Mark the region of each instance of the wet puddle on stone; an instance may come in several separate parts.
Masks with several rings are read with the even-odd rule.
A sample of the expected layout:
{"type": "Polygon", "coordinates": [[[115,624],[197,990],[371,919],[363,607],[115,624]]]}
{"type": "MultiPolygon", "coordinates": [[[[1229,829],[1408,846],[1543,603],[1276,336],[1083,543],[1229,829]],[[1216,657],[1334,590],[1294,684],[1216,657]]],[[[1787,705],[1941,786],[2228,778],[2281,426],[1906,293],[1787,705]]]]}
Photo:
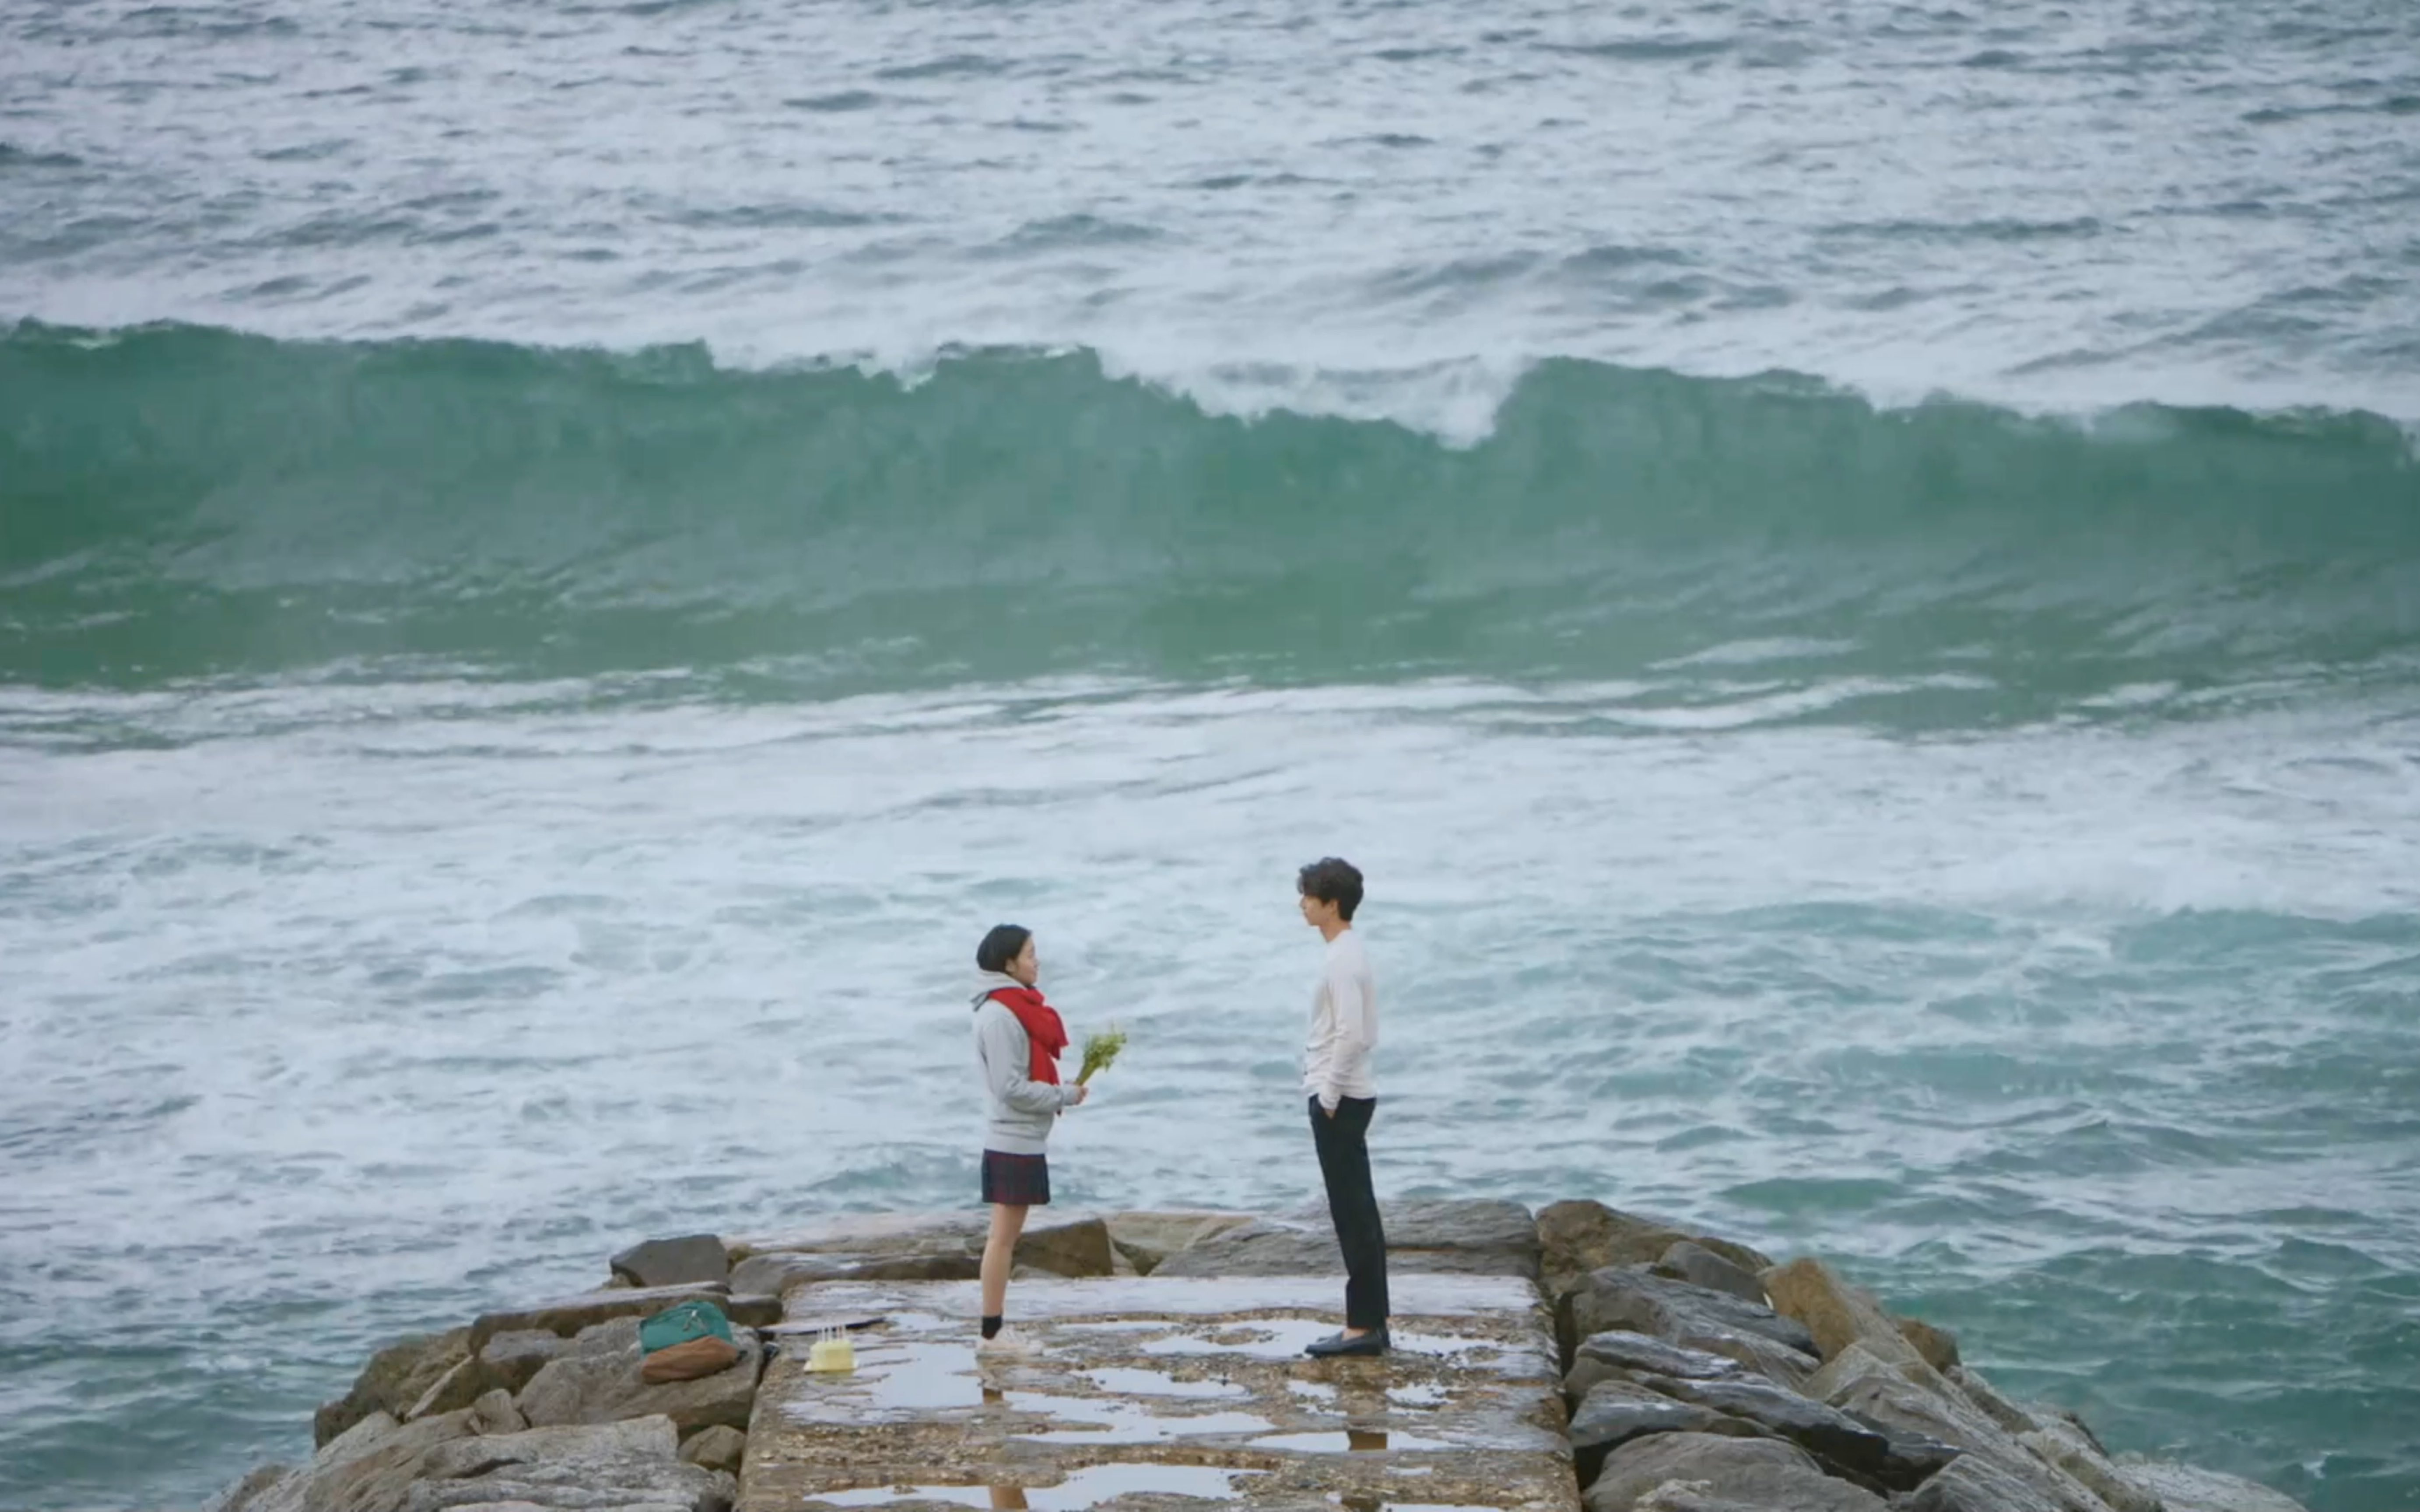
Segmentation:
{"type": "Polygon", "coordinates": [[[1186,1398],[1233,1398],[1249,1395],[1245,1388],[1232,1382],[1217,1381],[1184,1381],[1161,1372],[1131,1367],[1105,1367],[1085,1370],[1081,1373],[1102,1390],[1112,1394],[1186,1398]]]}
{"type": "Polygon", "coordinates": [[[1187,1414],[1160,1412],[1125,1402],[1026,1392],[1008,1392],[1007,1403],[1016,1410],[1049,1416],[1054,1426],[1015,1435],[1030,1442],[1094,1444],[1138,1444],[1212,1436],[1242,1437],[1271,1432],[1278,1425],[1257,1414],[1232,1412],[1187,1414]]]}
{"type": "Polygon", "coordinates": [[[1253,1439],[1249,1446],[1255,1449],[1316,1454],[1345,1454],[1382,1453],[1413,1450],[1441,1450],[1451,1446],[1443,1442],[1392,1430],[1350,1429],[1342,1431],[1291,1433],[1253,1439]]]}
{"type": "Polygon", "coordinates": [[[1399,1352],[1442,1357],[1470,1354],[1483,1350],[1502,1352],[1504,1347],[1497,1341],[1461,1336],[1400,1333],[1392,1340],[1393,1348],[1399,1352]]]}
{"type": "Polygon", "coordinates": [[[1255,1473],[1194,1466],[1144,1464],[1106,1464],[1074,1472],[1059,1486],[1033,1488],[1015,1486],[901,1486],[860,1489],[814,1495],[805,1500],[844,1506],[869,1506],[915,1502],[940,1502],[1001,1512],[1073,1512],[1125,1494],[1152,1494],[1225,1501],[1237,1498],[1236,1483],[1255,1473]]]}
{"type": "Polygon", "coordinates": [[[842,1420],[867,1413],[879,1418],[977,1407],[992,1397],[977,1376],[974,1350],[967,1346],[866,1340],[858,1345],[854,1372],[801,1376],[795,1396],[784,1404],[792,1416],[812,1420],[842,1420]]]}
{"type": "Polygon", "coordinates": [[[1305,1346],[1336,1332],[1332,1326],[1313,1320],[1272,1319],[1206,1335],[1181,1333],[1145,1341],[1140,1347],[1144,1354],[1193,1356],[1241,1354],[1256,1359],[1285,1360],[1301,1356],[1305,1346]]]}

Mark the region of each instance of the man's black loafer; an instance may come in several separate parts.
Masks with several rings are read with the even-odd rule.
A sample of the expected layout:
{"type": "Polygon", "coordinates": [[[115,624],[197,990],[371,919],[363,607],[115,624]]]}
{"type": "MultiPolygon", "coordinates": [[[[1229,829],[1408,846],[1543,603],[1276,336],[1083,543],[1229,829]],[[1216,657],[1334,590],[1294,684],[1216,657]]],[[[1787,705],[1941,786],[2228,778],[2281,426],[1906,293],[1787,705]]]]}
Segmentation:
{"type": "Polygon", "coordinates": [[[1314,1358],[1366,1357],[1384,1355],[1389,1348],[1388,1331],[1382,1327],[1356,1337],[1348,1337],[1341,1332],[1307,1346],[1305,1353],[1314,1358]]]}

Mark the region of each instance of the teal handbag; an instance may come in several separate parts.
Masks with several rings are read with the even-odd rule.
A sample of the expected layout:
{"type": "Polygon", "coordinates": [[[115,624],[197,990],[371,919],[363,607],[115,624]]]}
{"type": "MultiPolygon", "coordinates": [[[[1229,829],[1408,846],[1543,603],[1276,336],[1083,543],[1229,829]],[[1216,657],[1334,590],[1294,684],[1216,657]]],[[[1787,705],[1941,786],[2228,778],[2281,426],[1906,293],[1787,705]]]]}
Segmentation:
{"type": "Polygon", "coordinates": [[[679,1304],[643,1320],[640,1327],[640,1344],[646,1354],[710,1336],[727,1343],[736,1343],[731,1325],[724,1312],[711,1301],[699,1300],[679,1304]]]}

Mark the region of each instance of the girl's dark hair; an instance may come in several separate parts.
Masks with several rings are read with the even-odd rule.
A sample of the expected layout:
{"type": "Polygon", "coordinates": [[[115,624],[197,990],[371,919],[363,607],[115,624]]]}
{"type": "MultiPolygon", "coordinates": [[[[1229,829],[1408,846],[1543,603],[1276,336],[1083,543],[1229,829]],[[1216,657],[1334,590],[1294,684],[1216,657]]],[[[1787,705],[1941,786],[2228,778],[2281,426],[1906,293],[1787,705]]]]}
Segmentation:
{"type": "Polygon", "coordinates": [[[976,962],[981,970],[991,973],[1001,973],[1019,955],[1032,935],[1031,930],[1012,922],[994,926],[985,936],[976,952],[976,962]]]}
{"type": "Polygon", "coordinates": [[[1364,881],[1361,872],[1347,861],[1333,856],[1324,858],[1300,869],[1297,881],[1298,889],[1303,896],[1337,904],[1340,918],[1348,924],[1352,921],[1363,896],[1364,881]]]}

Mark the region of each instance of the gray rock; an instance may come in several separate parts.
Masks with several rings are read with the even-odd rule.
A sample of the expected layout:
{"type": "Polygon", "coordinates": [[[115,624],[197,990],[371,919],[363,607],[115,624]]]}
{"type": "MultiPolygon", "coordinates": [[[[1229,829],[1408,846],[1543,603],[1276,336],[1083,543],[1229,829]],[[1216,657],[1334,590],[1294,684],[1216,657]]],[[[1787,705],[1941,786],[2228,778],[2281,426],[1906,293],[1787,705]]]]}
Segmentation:
{"type": "Polygon", "coordinates": [[[1767,1294],[1756,1275],[1691,1241],[1682,1241],[1667,1249],[1653,1266],[1656,1273],[1713,1290],[1725,1292],[1761,1307],[1768,1305],[1767,1294]]]}
{"type": "Polygon", "coordinates": [[[2303,1512],[2301,1504],[2279,1491],[2248,1480],[2171,1462],[2153,1460],[2131,1453],[2118,1456],[2113,1463],[2130,1481],[2159,1499],[2170,1512],[2303,1512]]]}
{"type": "Polygon", "coordinates": [[[721,1306],[729,1301],[728,1288],[715,1283],[678,1287],[604,1289],[484,1315],[470,1327],[469,1348],[472,1352],[483,1352],[487,1343],[500,1334],[522,1331],[545,1332],[567,1337],[602,1322],[620,1318],[643,1319],[685,1302],[706,1299],[721,1306]]]}
{"type": "Polygon", "coordinates": [[[1735,1504],[1778,1512],[1884,1512],[1888,1504],[1854,1485],[1825,1475],[1811,1456],[1793,1444],[1772,1439],[1748,1439],[1684,1432],[1661,1434],[1628,1443],[1609,1456],[1585,1498],[1588,1512],[1639,1512],[1676,1504],[1658,1489],[1677,1482],[1700,1504],[1735,1504]]]}
{"type": "Polygon", "coordinates": [[[404,1416],[407,1421],[460,1411],[469,1407],[489,1389],[484,1380],[483,1370],[475,1357],[466,1356],[435,1381],[404,1416]]]}
{"type": "Polygon", "coordinates": [[[1926,1481],[1904,1504],[1904,1512],[2061,1512],[2060,1504],[1986,1459],[1965,1455],[1926,1481]]]}
{"type": "Polygon", "coordinates": [[[2095,1494],[2115,1512],[2163,1512],[2161,1500],[2118,1471],[2092,1435],[2079,1424],[2061,1419],[2045,1424],[2040,1430],[2020,1436],[2018,1441],[2043,1459],[2064,1471],[2095,1494]]]}
{"type": "Polygon", "coordinates": [[[1114,1250],[1140,1275],[1151,1275],[1170,1257],[1203,1241],[1252,1222],[1248,1214],[1202,1211],[1129,1211],[1111,1215],[1106,1220],[1114,1250]]]}
{"type": "Polygon", "coordinates": [[[1760,1278],[1776,1309],[1805,1325],[1814,1342],[1808,1346],[1827,1361],[1853,1343],[1860,1344],[1885,1361],[1920,1360],[1920,1355],[1901,1334],[1898,1324],[1870,1294],[1845,1282],[1819,1260],[1805,1257],[1761,1273],[1760,1278]]]}
{"type": "Polygon", "coordinates": [[[478,1355],[483,1380],[491,1389],[498,1388],[517,1395],[542,1367],[564,1352],[569,1342],[554,1333],[541,1330],[522,1329],[497,1334],[484,1341],[478,1355]]]}
{"type": "Polygon", "coordinates": [[[1652,1376],[1642,1383],[1655,1391],[1755,1425],[1776,1437],[1788,1439],[1827,1462],[1866,1476],[1879,1477],[1891,1459],[1889,1438],[1834,1409],[1769,1381],[1748,1379],[1695,1381],[1652,1376]]]}
{"type": "Polygon", "coordinates": [[[1738,1376],[1745,1367],[1734,1359],[1707,1351],[1684,1348],[1632,1331],[1617,1330],[1596,1334],[1580,1343],[1565,1381],[1566,1396],[1577,1403],[1597,1381],[1652,1374],[1682,1379],[1711,1380],[1738,1376]]]}
{"type": "MultiPolygon", "coordinates": [[[[1504,1201],[1420,1199],[1381,1205],[1390,1268],[1401,1273],[1512,1275],[1537,1278],[1539,1252],[1535,1225],[1526,1207],[1504,1201]]],[[[1343,1273],[1332,1228],[1322,1216],[1295,1219],[1261,1219],[1209,1236],[1165,1260],[1153,1273],[1162,1276],[1248,1276],[1343,1273]]]]}
{"type": "Polygon", "coordinates": [[[1964,1450],[1918,1432],[1896,1428],[1850,1412],[1846,1415],[1885,1437],[1889,1448],[1881,1469],[1873,1473],[1872,1479],[1892,1490],[1904,1491],[1916,1488],[1961,1458],[1964,1450]]]}
{"type": "Polygon", "coordinates": [[[730,1279],[736,1291],[780,1296],[797,1286],[832,1282],[934,1281],[976,1279],[980,1271],[979,1252],[954,1251],[945,1253],[884,1256],[773,1252],[749,1257],[733,1269],[730,1279]]]}
{"type": "Polygon", "coordinates": [[[702,1234],[644,1242],[613,1256],[610,1262],[612,1272],[640,1288],[696,1284],[728,1283],[732,1271],[723,1242],[718,1236],[702,1234]]]}
{"type": "Polygon", "coordinates": [[[676,1433],[669,1420],[658,1417],[604,1425],[537,1428],[517,1434],[470,1440],[429,1452],[421,1463],[422,1478],[411,1488],[403,1512],[442,1512],[458,1507],[499,1508],[518,1504],[569,1512],[648,1506],[675,1512],[727,1512],[737,1495],[732,1477],[678,1460],[676,1433]]]}
{"type": "Polygon", "coordinates": [[[1962,1365],[1945,1373],[1967,1399],[2004,1430],[2018,1436],[2039,1430],[2043,1424],[2030,1412],[2009,1400],[1998,1392],[1978,1372],[1962,1365]]]}
{"type": "Polygon", "coordinates": [[[2081,1414],[2070,1409],[2055,1405],[2036,1405],[2028,1409],[2040,1422],[2043,1428],[2051,1427],[2056,1423],[2063,1423],[2079,1434],[2091,1448],[2105,1458],[2110,1452],[2081,1414]]]}
{"type": "Polygon", "coordinates": [[[271,1464],[257,1467],[209,1504],[207,1512],[246,1512],[263,1493],[294,1473],[291,1467],[281,1464],[271,1464]]]}
{"type": "MultiPolygon", "coordinates": [[[[939,1214],[853,1215],[826,1218],[782,1234],[744,1239],[731,1242],[730,1252],[737,1263],[760,1255],[789,1254],[849,1255],[862,1258],[946,1255],[980,1257],[986,1237],[988,1219],[980,1214],[954,1212],[939,1214]]],[[[1055,1275],[1075,1278],[1107,1276],[1113,1271],[1114,1256],[1105,1221],[1097,1214],[1046,1210],[1032,1215],[1019,1242],[1016,1260],[1055,1275]]],[[[735,1290],[758,1289],[735,1281],[735,1290]]]]}
{"type": "Polygon", "coordinates": [[[1675,1432],[1715,1433],[1730,1428],[1749,1437],[1756,1431],[1745,1425],[1726,1425],[1723,1413],[1666,1396],[1629,1381],[1608,1380],[1592,1388],[1572,1419],[1570,1436],[1580,1485],[1593,1484],[1608,1455],[1632,1440],[1655,1434],[1675,1432]]]}
{"type": "Polygon", "coordinates": [[[520,1411],[534,1427],[603,1424],[659,1416],[668,1418],[683,1435],[715,1424],[746,1429],[763,1363],[762,1348],[752,1331],[737,1331],[741,1359],[721,1372],[696,1380],[654,1385],[642,1381],[638,1319],[617,1319],[583,1331],[566,1352],[542,1368],[517,1398],[520,1411]]]}
{"type": "Polygon", "coordinates": [[[1834,1356],[1798,1386],[1803,1394],[1819,1400],[1831,1401],[1847,1386],[1865,1376],[1880,1376],[1894,1380],[1905,1379],[1902,1365],[1882,1359],[1860,1344],[1852,1344],[1834,1356]]]}
{"type": "Polygon", "coordinates": [[[365,1365],[346,1396],[318,1408],[314,1420],[315,1446],[324,1446],[373,1413],[382,1412],[401,1420],[420,1401],[431,1386],[473,1350],[469,1330],[458,1329],[443,1333],[411,1335],[378,1350],[365,1365]]]}
{"type": "Polygon", "coordinates": [[[1693,1235],[1664,1220],[1621,1211],[1594,1201],[1561,1201],[1541,1210],[1536,1218],[1541,1245],[1541,1279],[1551,1302],[1557,1300],[1590,1274],[1605,1268],[1655,1261],[1676,1242],[1692,1242],[1753,1273],[1768,1268],[1773,1261],[1757,1251],[1710,1236],[1693,1235]]]}
{"type": "Polygon", "coordinates": [[[1577,1341],[1610,1329],[1647,1333],[1668,1342],[1737,1359],[1756,1370],[1793,1386],[1817,1368],[1812,1340],[1802,1326],[1766,1308],[1724,1292],[1657,1275],[1644,1265],[1599,1270],[1567,1293],[1557,1316],[1562,1343],[1575,1360],[1577,1341]],[[1764,1347],[1741,1342],[1745,1338],[1761,1340],[1764,1347]]]}
{"type": "Polygon", "coordinates": [[[503,1435],[522,1432],[530,1427],[516,1406],[511,1393],[501,1388],[489,1391],[471,1406],[468,1421],[473,1432],[481,1435],[503,1435]]]}
{"type": "Polygon", "coordinates": [[[1952,1332],[1917,1319],[1902,1318],[1897,1320],[1902,1336],[1933,1369],[1946,1373],[1958,1368],[1962,1362],[1957,1335],[1952,1332]]]}
{"type": "Polygon", "coordinates": [[[688,1437],[679,1447],[679,1459],[709,1470],[737,1474],[744,1460],[747,1445],[746,1434],[735,1428],[718,1425],[704,1429],[688,1437]]]}
{"type": "Polygon", "coordinates": [[[1911,1368],[1939,1383],[1938,1391],[1901,1375],[1868,1374],[1832,1393],[1829,1404],[1897,1434],[1918,1435],[1959,1448],[1969,1456],[1982,1458],[2066,1512],[2109,1512],[2097,1496],[2065,1472],[2038,1458],[1973,1406],[1956,1388],[1916,1360],[1911,1368]]]}
{"type": "Polygon", "coordinates": [[[1693,1483],[1671,1481],[1656,1488],[1636,1502],[1637,1512],[1774,1512],[1773,1508],[1713,1495],[1700,1490],[1693,1483]]]}
{"type": "Polygon", "coordinates": [[[721,1305],[727,1318],[736,1327],[748,1328],[770,1327],[782,1321],[783,1317],[783,1305],[779,1293],[740,1294],[735,1293],[724,1300],[721,1305]]]}
{"type": "Polygon", "coordinates": [[[390,1413],[379,1411],[361,1420],[318,1450],[310,1465],[266,1487],[248,1504],[245,1512],[399,1512],[425,1456],[444,1444],[469,1436],[468,1412],[456,1412],[400,1425],[390,1413]]]}

